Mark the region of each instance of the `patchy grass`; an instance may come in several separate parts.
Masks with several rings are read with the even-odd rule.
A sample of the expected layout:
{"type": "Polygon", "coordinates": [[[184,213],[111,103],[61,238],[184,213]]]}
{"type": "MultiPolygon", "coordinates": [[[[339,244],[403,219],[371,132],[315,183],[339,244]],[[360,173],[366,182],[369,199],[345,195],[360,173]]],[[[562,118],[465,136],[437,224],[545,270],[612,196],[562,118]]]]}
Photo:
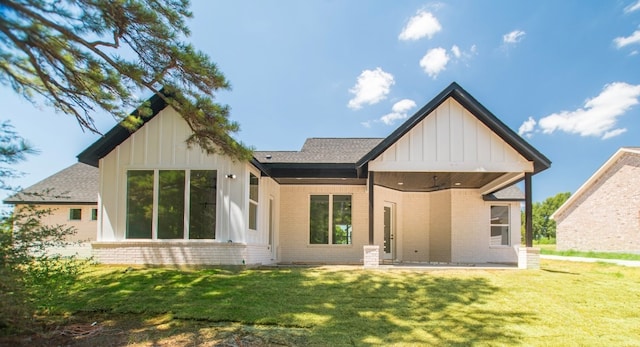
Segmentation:
{"type": "Polygon", "coordinates": [[[525,345],[529,346],[584,345],[640,345],[640,316],[636,313],[640,303],[640,269],[597,263],[575,263],[543,260],[541,271],[457,269],[416,271],[398,270],[386,271],[364,270],[353,267],[292,268],[233,271],[214,269],[192,271],[161,268],[94,267],[74,284],[47,298],[38,306],[48,308],[47,315],[58,320],[51,334],[63,332],[62,327],[83,323],[85,330],[97,332],[89,337],[73,336],[71,341],[80,345],[214,345],[258,346],[304,345],[409,346],[414,345],[477,346],[525,345]]]}
{"type": "Polygon", "coordinates": [[[633,260],[640,260],[640,254],[627,253],[607,252],[595,252],[591,251],[585,252],[572,250],[562,251],[556,251],[556,244],[534,244],[534,247],[540,248],[542,254],[565,256],[586,257],[590,258],[605,259],[633,260]]]}

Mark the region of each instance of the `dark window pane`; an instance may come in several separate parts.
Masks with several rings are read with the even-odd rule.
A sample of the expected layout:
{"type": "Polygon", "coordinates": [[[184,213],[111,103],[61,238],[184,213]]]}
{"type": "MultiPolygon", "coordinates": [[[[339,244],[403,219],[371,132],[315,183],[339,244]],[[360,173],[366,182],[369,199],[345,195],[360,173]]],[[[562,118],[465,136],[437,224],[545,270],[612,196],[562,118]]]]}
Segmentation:
{"type": "Polygon", "coordinates": [[[217,171],[213,170],[192,170],[190,176],[190,206],[189,229],[189,239],[215,239],[216,215],[216,205],[217,171]]]}
{"type": "Polygon", "coordinates": [[[509,224],[509,207],[507,206],[491,206],[491,224],[509,224]]]}
{"type": "Polygon", "coordinates": [[[257,230],[257,217],[258,205],[250,201],[249,206],[249,229],[253,230],[257,230]]]}
{"type": "Polygon", "coordinates": [[[310,198],[310,244],[328,244],[328,234],[329,212],[329,196],[325,195],[312,195],[310,198]]]}
{"type": "Polygon", "coordinates": [[[158,239],[180,239],[184,238],[184,206],[185,172],[181,170],[160,170],[159,175],[158,214],[158,227],[157,235],[158,239]]]}
{"type": "Polygon", "coordinates": [[[492,246],[501,245],[509,245],[509,227],[507,226],[491,226],[491,244],[492,246]]]}
{"type": "Polygon", "coordinates": [[[332,237],[332,244],[351,244],[352,225],[351,222],[351,195],[333,195],[333,214],[332,237]]]}
{"type": "Polygon", "coordinates": [[[97,211],[99,210],[95,209],[92,209],[91,212],[91,220],[97,220],[97,211]]]}
{"type": "Polygon", "coordinates": [[[127,199],[126,232],[127,238],[152,238],[152,222],[153,200],[153,182],[154,172],[149,170],[139,171],[128,171],[127,176],[127,199]]]}
{"type": "Polygon", "coordinates": [[[69,219],[72,220],[81,220],[81,209],[72,208],[71,210],[70,208],[70,214],[69,219]]]}
{"type": "Polygon", "coordinates": [[[250,199],[256,202],[258,202],[259,196],[259,181],[258,177],[250,173],[250,199]]]}

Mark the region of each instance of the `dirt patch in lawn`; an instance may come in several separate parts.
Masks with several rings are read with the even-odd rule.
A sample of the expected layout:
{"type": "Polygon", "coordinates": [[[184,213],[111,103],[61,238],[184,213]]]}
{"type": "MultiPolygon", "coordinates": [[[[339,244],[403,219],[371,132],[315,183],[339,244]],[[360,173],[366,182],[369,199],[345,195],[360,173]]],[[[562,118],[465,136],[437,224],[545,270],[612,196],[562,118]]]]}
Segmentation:
{"type": "Polygon", "coordinates": [[[10,336],[0,337],[0,346],[27,346],[31,347],[50,346],[140,346],[195,346],[228,347],[291,346],[305,345],[306,329],[284,327],[247,325],[238,323],[198,321],[177,319],[168,314],[153,317],[131,314],[122,315],[106,314],[87,314],[83,313],[66,319],[60,323],[43,327],[42,332],[10,336]]]}

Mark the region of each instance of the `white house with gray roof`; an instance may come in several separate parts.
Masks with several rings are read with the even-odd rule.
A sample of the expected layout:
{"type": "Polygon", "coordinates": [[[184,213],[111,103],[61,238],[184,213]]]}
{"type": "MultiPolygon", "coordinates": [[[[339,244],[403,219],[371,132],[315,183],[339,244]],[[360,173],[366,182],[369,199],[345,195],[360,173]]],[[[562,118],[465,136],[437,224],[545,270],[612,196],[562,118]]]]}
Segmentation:
{"type": "MultiPolygon", "coordinates": [[[[520,244],[520,207],[524,197],[510,186],[524,179],[527,213],[530,217],[531,179],[533,175],[548,168],[551,162],[510,129],[457,84],[453,83],[386,138],[309,138],[299,151],[256,151],[251,162],[238,162],[221,155],[209,155],[184,143],[191,133],[181,116],[156,95],[149,100],[153,112],[134,133],[119,124],[80,154],[79,161],[99,168],[97,239],[91,245],[97,260],[106,263],[243,265],[284,263],[363,264],[363,247],[378,247],[378,261],[397,262],[489,263],[517,263],[520,244]]],[[[531,232],[529,227],[527,243],[531,247],[531,232]]]]}
{"type": "Polygon", "coordinates": [[[75,243],[63,249],[56,249],[51,251],[65,255],[77,254],[86,257],[91,255],[91,242],[96,240],[96,236],[98,213],[98,191],[99,173],[97,168],[83,163],[76,163],[29,187],[5,199],[3,203],[14,205],[16,210],[20,210],[27,205],[31,205],[40,210],[50,210],[49,214],[44,216],[41,222],[46,225],[65,225],[76,229],[76,234],[67,240],[75,243]]]}

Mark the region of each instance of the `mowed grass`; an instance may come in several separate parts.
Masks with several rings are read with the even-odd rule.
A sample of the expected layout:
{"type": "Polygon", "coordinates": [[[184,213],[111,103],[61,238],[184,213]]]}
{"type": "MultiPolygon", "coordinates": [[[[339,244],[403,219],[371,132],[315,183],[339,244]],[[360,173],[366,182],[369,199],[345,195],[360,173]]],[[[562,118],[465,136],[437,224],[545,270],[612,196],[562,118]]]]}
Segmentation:
{"type": "Polygon", "coordinates": [[[534,244],[534,247],[540,248],[541,254],[556,255],[565,256],[584,257],[602,259],[608,259],[631,260],[640,260],[640,254],[627,253],[611,252],[578,251],[574,250],[558,251],[555,244],[534,244]]]}
{"type": "MultiPolygon", "coordinates": [[[[50,315],[75,315],[105,317],[135,317],[141,321],[162,320],[165,326],[173,326],[176,334],[191,322],[201,330],[198,335],[201,342],[207,328],[230,324],[244,327],[279,345],[366,346],[391,345],[403,346],[424,345],[453,346],[582,346],[589,345],[640,346],[640,269],[597,263],[577,263],[542,260],[542,270],[526,270],[435,269],[414,271],[396,270],[365,270],[355,267],[286,268],[228,271],[219,269],[183,270],[160,268],[127,269],[123,267],[94,266],[70,288],[65,288],[49,302],[40,302],[50,315]]],[[[157,343],[157,337],[148,336],[148,344],[157,343]]],[[[185,344],[194,345],[187,337],[185,344]]]]}

